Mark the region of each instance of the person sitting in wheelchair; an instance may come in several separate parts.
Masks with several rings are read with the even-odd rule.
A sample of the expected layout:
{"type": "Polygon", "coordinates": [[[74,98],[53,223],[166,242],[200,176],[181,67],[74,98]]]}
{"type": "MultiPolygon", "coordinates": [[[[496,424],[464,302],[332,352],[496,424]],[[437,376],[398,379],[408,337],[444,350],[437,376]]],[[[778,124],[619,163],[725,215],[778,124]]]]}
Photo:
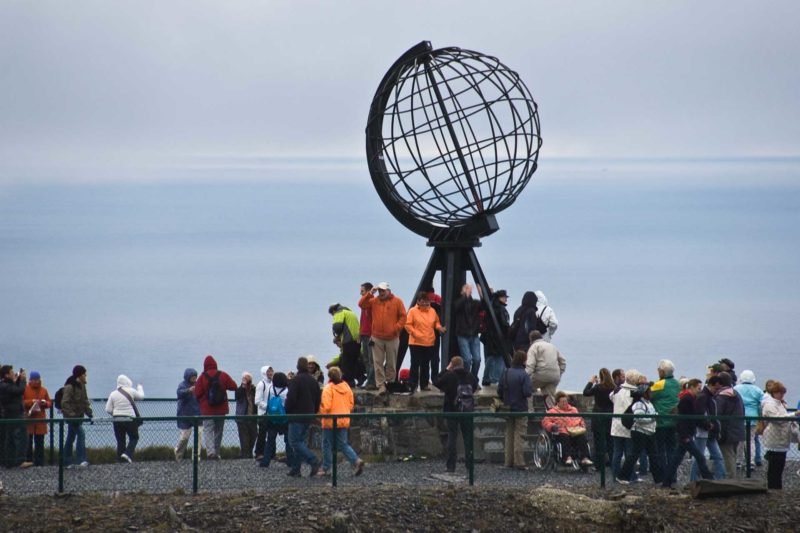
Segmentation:
{"type": "MultiPolygon", "coordinates": [[[[560,445],[562,452],[561,459],[565,465],[572,465],[574,460],[578,460],[583,468],[594,464],[589,458],[589,451],[587,439],[587,430],[583,417],[555,417],[547,416],[542,421],[542,427],[551,434],[554,441],[560,445]]],[[[558,391],[555,397],[556,405],[548,410],[547,413],[560,414],[577,414],[579,410],[569,404],[568,395],[562,391],[558,391]]]]}

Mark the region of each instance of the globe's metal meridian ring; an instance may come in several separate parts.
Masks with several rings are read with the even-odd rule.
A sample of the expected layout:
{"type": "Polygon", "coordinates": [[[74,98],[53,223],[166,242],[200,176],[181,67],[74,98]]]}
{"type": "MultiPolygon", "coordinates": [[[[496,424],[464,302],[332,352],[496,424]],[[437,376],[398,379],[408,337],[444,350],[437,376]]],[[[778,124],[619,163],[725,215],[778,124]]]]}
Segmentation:
{"type": "Polygon", "coordinates": [[[409,50],[387,71],[373,98],[366,130],[367,157],[371,176],[379,196],[395,218],[411,230],[435,242],[471,242],[497,230],[494,215],[512,204],[536,170],[541,139],[537,105],[519,76],[495,58],[460,48],[433,49],[426,40],[409,50]]]}

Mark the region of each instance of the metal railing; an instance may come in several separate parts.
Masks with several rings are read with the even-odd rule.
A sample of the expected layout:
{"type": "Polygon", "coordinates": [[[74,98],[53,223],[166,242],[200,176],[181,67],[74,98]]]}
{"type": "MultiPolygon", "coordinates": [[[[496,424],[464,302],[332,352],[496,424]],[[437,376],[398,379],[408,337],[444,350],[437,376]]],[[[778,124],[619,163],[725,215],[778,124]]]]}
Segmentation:
{"type": "MultiPolygon", "coordinates": [[[[471,485],[477,483],[516,483],[527,485],[543,482],[557,483],[561,480],[605,487],[618,472],[608,473],[607,459],[613,461],[606,438],[596,438],[594,428],[605,428],[612,419],[622,416],[603,413],[584,413],[570,414],[531,412],[518,413],[479,411],[470,413],[414,412],[374,413],[354,413],[347,415],[287,415],[290,423],[312,423],[311,449],[319,452],[321,436],[315,422],[324,417],[332,421],[332,460],[329,482],[336,488],[345,480],[360,484],[381,483],[400,477],[407,483],[465,482],[471,485]],[[541,429],[540,422],[545,416],[556,418],[583,418],[587,428],[585,437],[594,466],[580,465],[578,460],[567,463],[554,436],[541,429]],[[502,468],[497,456],[505,453],[505,421],[518,418],[528,418],[524,448],[526,461],[533,468],[522,472],[502,468]],[[350,443],[369,463],[370,476],[342,478],[337,439],[341,418],[350,418],[350,443]],[[440,475],[431,472],[443,467],[446,451],[447,419],[466,422],[466,439],[458,438],[466,474],[461,480],[444,472],[440,475]]],[[[236,448],[230,444],[237,437],[236,422],[269,422],[271,417],[245,416],[206,417],[147,416],[149,404],[142,402],[142,421],[140,446],[135,461],[150,465],[152,488],[145,482],[138,490],[215,490],[213,476],[225,472],[227,461],[202,461],[199,454],[191,453],[191,472],[169,460],[177,438],[176,422],[182,420],[192,426],[191,452],[201,449],[200,428],[204,420],[222,419],[226,422],[225,441],[229,448],[227,457],[236,457],[236,448]]],[[[56,490],[62,492],[69,490],[121,490],[103,481],[101,476],[86,476],[83,469],[68,469],[65,463],[65,439],[70,420],[51,416],[35,423],[47,423],[50,428],[50,468],[6,471],[6,491],[12,491],[14,472],[24,472],[36,479],[57,481],[56,490]]],[[[682,416],[677,415],[655,415],[660,423],[709,420],[745,423],[745,440],[741,443],[744,459],[741,470],[727,473],[737,477],[758,478],[765,474],[751,466],[751,435],[758,419],[773,422],[788,422],[785,418],[682,416]]],[[[86,447],[93,464],[117,462],[111,417],[95,417],[93,426],[87,418],[81,421],[87,434],[86,447]]],[[[786,487],[800,487],[800,455],[797,444],[790,444],[784,478],[786,487]]],[[[27,420],[0,420],[0,431],[3,435],[34,422],[27,420]]],[[[256,484],[264,472],[251,462],[241,464],[250,472],[243,488],[256,484]]],[[[691,459],[684,458],[677,477],[682,483],[690,478],[691,459]]],[[[637,457],[639,473],[653,473],[642,466],[646,459],[637,457]]],[[[647,418],[646,415],[625,415],[635,418],[647,418]]],[[[109,469],[120,468],[124,465],[113,465],[109,469]]]]}

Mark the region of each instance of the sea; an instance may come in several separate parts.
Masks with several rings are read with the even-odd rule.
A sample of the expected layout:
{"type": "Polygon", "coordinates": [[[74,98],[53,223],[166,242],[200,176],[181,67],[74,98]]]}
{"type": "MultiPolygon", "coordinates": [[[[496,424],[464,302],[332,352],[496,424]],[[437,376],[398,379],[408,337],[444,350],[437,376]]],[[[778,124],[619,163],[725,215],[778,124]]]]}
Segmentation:
{"type": "MultiPolygon", "coordinates": [[[[219,157],[140,176],[88,175],[68,180],[0,180],[0,362],[40,372],[51,393],[61,386],[75,364],[87,366],[90,396],[105,397],[115,388],[118,374],[126,374],[151,397],[172,398],[186,367],[200,368],[209,353],[236,379],[267,364],[284,371],[292,369],[298,356],[312,354],[324,363],[335,355],[327,306],[339,302],[356,310],[360,283],[388,281],[396,294],[408,304],[433,249],[396,221],[377,197],[363,158],[225,158],[219,157]]],[[[526,290],[543,290],[560,323],[553,341],[568,362],[560,387],[579,391],[599,368],[636,368],[654,380],[659,359],[672,359],[678,376],[703,377],[707,366],[724,357],[734,360],[737,373],[751,368],[760,384],[770,378],[783,380],[793,407],[800,396],[800,159],[549,159],[543,156],[534,178],[511,207],[497,215],[500,231],[483,239],[476,253],[492,288],[508,290],[512,313],[526,290]]]]}

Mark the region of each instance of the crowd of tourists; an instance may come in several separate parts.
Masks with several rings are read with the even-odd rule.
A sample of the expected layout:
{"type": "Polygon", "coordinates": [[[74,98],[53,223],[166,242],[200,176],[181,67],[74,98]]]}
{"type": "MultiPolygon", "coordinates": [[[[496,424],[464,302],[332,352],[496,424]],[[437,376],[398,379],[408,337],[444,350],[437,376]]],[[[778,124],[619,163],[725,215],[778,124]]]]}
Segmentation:
{"type": "MultiPolygon", "coordinates": [[[[444,393],[443,411],[451,413],[474,411],[476,392],[494,385],[503,410],[515,413],[533,412],[532,400],[537,391],[546,412],[540,424],[560,450],[562,464],[585,468],[610,465],[614,480],[623,485],[644,481],[646,475],[663,487],[675,486],[679,467],[687,454],[691,455],[691,480],[733,478],[744,468],[759,468],[766,458],[768,488],[781,488],[786,455],[792,442],[797,442],[797,425],[784,402],[786,387],[778,380],[768,380],[763,388],[756,386],[753,371],[745,370],[737,380],[734,363],[726,358],[709,366],[705,377],[677,378],[673,363],[665,358],[656,365],[657,379],[652,381],[636,369],[601,369],[587,383],[582,395],[593,398],[593,412],[616,416],[596,416],[591,419],[592,449],[588,438],[589,428],[566,392],[557,390],[567,362],[552,341],[559,322],[542,291],[526,292],[513,315],[507,309],[509,296],[506,290],[484,292],[465,283],[454,303],[451,324],[442,324],[442,299],[431,287],[418,293],[409,311],[386,282],[360,285],[359,315],[339,302],[329,306],[333,339],[340,353],[326,365],[327,377],[313,355],[300,357],[293,371],[281,372],[269,365],[262,366],[258,383],[245,371],[239,383],[219,368],[214,356],[205,356],[202,372],[187,367],[177,390],[178,441],[174,449],[175,461],[184,459],[196,424],[192,417],[205,416],[199,429],[201,446],[191,447],[196,455],[204,448],[208,460],[220,460],[225,415],[229,415],[229,391],[234,392],[236,415],[249,417],[236,420],[242,458],[254,458],[262,468],[277,460],[277,439],[282,436],[289,476],[299,476],[303,462],[309,465],[311,476],[330,476],[333,439],[359,476],[365,464],[348,442],[349,418],[331,418],[318,415],[349,415],[355,406],[353,389],[376,391],[377,396],[430,390],[431,384],[444,393]],[[310,425],[319,422],[322,430],[322,458],[316,457],[307,444],[310,425]],[[455,342],[445,370],[440,373],[441,337],[451,327],[455,342]],[[397,370],[402,338],[407,340],[410,368],[397,370]],[[787,418],[759,424],[746,431],[744,416],[787,418]],[[694,418],[658,417],[672,414],[690,415],[694,418]],[[749,446],[742,445],[748,433],[752,438],[749,446]],[[486,366],[479,380],[482,359],[486,366]]],[[[54,405],[68,421],[63,457],[67,467],[88,467],[83,424],[94,416],[87,389],[87,368],[78,364],[52,399],[39,373],[0,366],[0,415],[15,422],[0,426],[0,456],[5,467],[43,466],[49,408],[54,405]]],[[[133,462],[142,422],[136,402],[146,397],[141,383],[135,387],[129,376],[119,375],[104,408],[112,417],[117,456],[121,462],[133,462]]],[[[528,416],[508,416],[505,435],[505,467],[527,470],[524,441],[528,426],[528,416]]],[[[446,471],[456,471],[457,443],[460,434],[467,450],[472,437],[467,416],[447,416],[446,471]]]]}

